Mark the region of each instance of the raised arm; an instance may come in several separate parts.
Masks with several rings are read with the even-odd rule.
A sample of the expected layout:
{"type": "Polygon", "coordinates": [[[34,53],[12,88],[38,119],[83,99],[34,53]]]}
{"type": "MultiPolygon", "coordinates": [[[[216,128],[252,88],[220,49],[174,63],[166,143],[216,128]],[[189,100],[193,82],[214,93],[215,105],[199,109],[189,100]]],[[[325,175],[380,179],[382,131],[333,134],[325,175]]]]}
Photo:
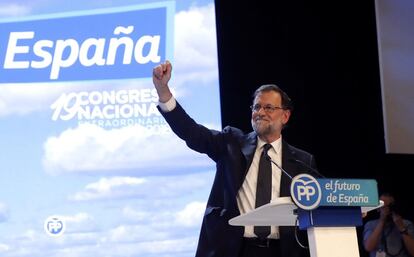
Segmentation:
{"type": "Polygon", "coordinates": [[[161,103],[158,107],[161,113],[175,134],[185,141],[190,148],[196,151],[207,154],[211,158],[216,161],[219,157],[221,152],[223,151],[224,141],[223,135],[220,131],[211,130],[195,122],[184,110],[179,103],[174,100],[174,104],[171,105],[173,96],[168,85],[171,75],[172,67],[171,62],[167,61],[157,66],[153,70],[153,82],[161,103]]]}
{"type": "Polygon", "coordinates": [[[375,251],[381,240],[381,238],[385,225],[386,220],[389,215],[390,215],[390,211],[388,206],[385,206],[380,208],[380,217],[376,226],[370,231],[364,231],[364,235],[365,233],[371,233],[365,237],[365,235],[364,236],[364,247],[367,252],[375,251]]]}

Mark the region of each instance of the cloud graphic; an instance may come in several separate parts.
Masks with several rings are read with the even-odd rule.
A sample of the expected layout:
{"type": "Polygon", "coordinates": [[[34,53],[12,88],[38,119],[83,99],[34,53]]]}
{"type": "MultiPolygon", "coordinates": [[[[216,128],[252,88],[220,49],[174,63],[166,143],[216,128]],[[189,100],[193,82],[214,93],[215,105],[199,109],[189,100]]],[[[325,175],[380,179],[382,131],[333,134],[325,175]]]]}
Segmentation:
{"type": "Polygon", "coordinates": [[[176,136],[169,133],[162,134],[139,125],[132,126],[109,130],[106,130],[96,125],[90,124],[82,124],[75,128],[63,131],[60,135],[48,138],[44,145],[44,151],[43,164],[46,171],[51,174],[85,172],[92,173],[118,170],[127,170],[134,169],[132,173],[155,174],[162,171],[165,172],[168,166],[169,171],[194,167],[209,167],[213,164],[206,156],[196,153],[187,148],[184,142],[176,136]]]}
{"type": "Polygon", "coordinates": [[[0,3],[0,16],[3,17],[8,17],[23,16],[28,14],[31,12],[31,8],[29,6],[21,4],[11,3],[0,3]]]}
{"type": "MultiPolygon", "coordinates": [[[[63,180],[68,176],[75,179],[81,174],[88,174],[81,179],[94,179],[91,183],[79,186],[71,185],[61,190],[72,190],[66,193],[69,200],[64,210],[71,209],[77,212],[73,215],[61,216],[66,220],[67,228],[63,236],[58,238],[51,238],[43,230],[42,224],[31,224],[26,226],[31,228],[22,233],[13,228],[0,235],[0,256],[5,257],[25,256],[30,257],[84,257],[95,256],[118,257],[168,257],[172,256],[189,257],[194,255],[205,204],[204,200],[210,189],[214,173],[211,168],[215,164],[204,155],[195,153],[187,147],[183,141],[170,132],[159,133],[138,125],[129,127],[107,130],[94,125],[82,124],[51,135],[44,141],[42,165],[48,174],[57,175],[63,180]],[[197,174],[189,173],[197,169],[197,174]]],[[[209,86],[218,84],[210,81],[218,81],[217,66],[217,54],[215,38],[214,5],[202,7],[192,7],[188,10],[177,13],[175,17],[175,52],[173,84],[178,89],[174,96],[184,95],[188,87],[209,86]]],[[[24,84],[1,84],[0,89],[0,119],[13,115],[28,116],[40,113],[52,116],[51,105],[64,93],[89,92],[94,91],[148,88],[153,88],[151,80],[123,80],[121,81],[108,81],[24,84]]],[[[54,10],[59,3],[40,0],[17,0],[27,6],[27,12],[34,8],[45,13],[37,5],[45,5],[54,4],[54,10]]],[[[8,211],[5,205],[0,203],[0,222],[8,219],[8,211]]],[[[24,9],[20,9],[21,14],[9,12],[8,16],[15,15],[24,15],[24,9]]],[[[98,2],[96,6],[109,5],[110,1],[98,2]]],[[[55,205],[57,212],[64,212],[55,205]]],[[[55,209],[50,209],[46,211],[55,213],[55,209]]]]}
{"type": "MultiPolygon", "coordinates": [[[[0,202],[0,223],[5,221],[8,220],[9,214],[7,206],[3,203],[0,202]]],[[[1,253],[1,249],[0,251],[1,253]]]]}
{"type": "Polygon", "coordinates": [[[122,211],[123,216],[132,222],[139,225],[133,225],[130,227],[137,226],[142,226],[146,227],[145,230],[149,230],[149,233],[154,233],[152,231],[169,231],[168,233],[173,233],[177,237],[182,237],[199,230],[205,210],[206,202],[197,201],[193,201],[186,204],[182,209],[175,211],[166,211],[154,212],[143,211],[139,209],[135,209],[129,206],[124,208],[122,211]]]}
{"type": "Polygon", "coordinates": [[[97,225],[93,216],[85,212],[81,212],[74,215],[68,216],[61,216],[61,217],[64,221],[66,225],[66,229],[65,234],[72,233],[76,233],[84,235],[89,235],[91,231],[95,231],[97,229],[97,225]]]}
{"type": "MultiPolygon", "coordinates": [[[[96,182],[86,185],[84,189],[69,196],[69,200],[74,201],[83,201],[106,200],[129,198],[135,198],[143,200],[166,199],[174,199],[181,196],[203,191],[208,192],[211,185],[214,174],[214,172],[201,172],[203,173],[163,176],[154,176],[142,178],[128,177],[121,177],[101,178],[96,182]]],[[[129,216],[137,218],[149,218],[145,212],[136,213],[130,212],[128,208],[123,211],[129,216]]],[[[195,208],[195,205],[190,208],[195,208]]]]}
{"type": "MultiPolygon", "coordinates": [[[[36,257],[56,257],[60,256],[76,257],[99,256],[118,257],[133,256],[138,257],[157,256],[178,256],[189,257],[194,255],[197,239],[197,234],[201,221],[202,216],[199,209],[206,204],[194,201],[188,204],[176,211],[165,211],[164,209],[152,210],[148,210],[148,216],[141,222],[134,224],[119,224],[104,230],[98,230],[91,232],[87,232],[77,231],[71,228],[76,224],[80,225],[88,223],[95,219],[89,214],[85,213],[80,213],[70,216],[62,216],[65,220],[68,228],[64,235],[58,238],[50,238],[42,229],[38,230],[31,229],[26,231],[20,235],[10,235],[6,238],[0,238],[0,251],[3,257],[19,256],[36,257]],[[196,217],[191,217],[192,222],[186,222],[181,219],[188,217],[197,213],[196,217]],[[17,245],[14,248],[9,245],[17,245]]],[[[124,216],[135,214],[139,212],[130,207],[125,207],[122,212],[124,216]]]]}
{"type": "Polygon", "coordinates": [[[3,253],[8,251],[10,248],[8,245],[4,244],[1,244],[0,242],[0,253],[2,253],[3,251],[3,253]]]}
{"type": "Polygon", "coordinates": [[[202,218],[205,211],[205,209],[206,203],[204,202],[195,201],[190,203],[186,205],[184,209],[180,211],[176,214],[176,218],[175,220],[177,224],[187,227],[190,227],[199,226],[201,223],[202,218]]]}
{"type": "Polygon", "coordinates": [[[141,178],[127,177],[113,177],[111,178],[102,178],[97,182],[86,185],[85,190],[77,193],[69,197],[70,200],[77,201],[83,201],[100,199],[115,198],[125,197],[130,196],[135,194],[134,189],[138,186],[146,182],[146,180],[141,178]]]}
{"type": "Polygon", "coordinates": [[[20,115],[26,115],[38,111],[49,109],[49,105],[61,94],[64,89],[65,85],[61,84],[53,86],[45,84],[5,84],[0,86],[0,117],[9,115],[13,114],[20,115]]]}
{"type": "Polygon", "coordinates": [[[215,9],[213,4],[201,7],[191,6],[189,10],[178,12],[175,17],[175,59],[173,64],[175,76],[174,79],[174,85],[178,87],[187,82],[193,81],[194,85],[209,84],[213,81],[218,79],[217,49],[215,23],[215,9]]]}

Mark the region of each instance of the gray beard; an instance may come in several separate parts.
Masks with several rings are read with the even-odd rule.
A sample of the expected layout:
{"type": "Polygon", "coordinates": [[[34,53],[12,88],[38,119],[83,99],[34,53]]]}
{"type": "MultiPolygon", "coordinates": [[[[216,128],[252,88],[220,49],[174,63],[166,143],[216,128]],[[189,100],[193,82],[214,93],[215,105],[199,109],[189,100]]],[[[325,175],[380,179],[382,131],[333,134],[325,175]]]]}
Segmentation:
{"type": "Polygon", "coordinates": [[[254,131],[255,131],[258,136],[263,136],[267,135],[271,133],[271,128],[270,126],[262,127],[259,131],[259,126],[258,126],[254,123],[252,123],[252,127],[254,131]]]}

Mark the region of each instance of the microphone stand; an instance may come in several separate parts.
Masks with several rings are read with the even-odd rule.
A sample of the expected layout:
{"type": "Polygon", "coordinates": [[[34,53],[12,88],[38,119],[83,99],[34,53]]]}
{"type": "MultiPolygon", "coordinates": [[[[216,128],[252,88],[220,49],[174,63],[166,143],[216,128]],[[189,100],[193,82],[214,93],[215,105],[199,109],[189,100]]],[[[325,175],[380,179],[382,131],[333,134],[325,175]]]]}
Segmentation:
{"type": "Polygon", "coordinates": [[[309,165],[302,161],[297,159],[289,159],[290,161],[295,162],[300,164],[311,171],[312,172],[322,178],[327,178],[323,175],[318,171],[314,168],[313,168],[309,165]]]}
{"type": "Polygon", "coordinates": [[[265,158],[275,165],[278,168],[287,176],[291,179],[289,180],[292,180],[292,176],[285,170],[282,167],[272,160],[270,156],[266,153],[266,154],[265,158]]]}

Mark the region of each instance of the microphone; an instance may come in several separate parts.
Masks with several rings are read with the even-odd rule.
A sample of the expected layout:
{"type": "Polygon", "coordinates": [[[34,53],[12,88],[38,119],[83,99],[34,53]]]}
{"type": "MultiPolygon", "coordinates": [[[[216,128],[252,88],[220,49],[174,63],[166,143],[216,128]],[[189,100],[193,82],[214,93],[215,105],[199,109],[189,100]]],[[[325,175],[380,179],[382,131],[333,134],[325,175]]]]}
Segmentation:
{"type": "Polygon", "coordinates": [[[317,175],[322,178],[327,178],[323,175],[318,171],[314,168],[313,168],[309,165],[302,161],[297,159],[289,159],[289,161],[298,163],[305,167],[305,168],[309,169],[309,170],[317,175]]]}
{"type": "MultiPolygon", "coordinates": [[[[269,153],[265,152],[265,158],[275,165],[278,168],[292,181],[293,178],[292,177],[288,172],[275,162],[274,162],[268,154],[269,153]]],[[[295,234],[295,239],[298,244],[301,248],[307,249],[310,248],[306,246],[300,242],[298,235],[298,230],[296,229],[299,227],[295,225],[294,236],[295,234]]],[[[294,212],[293,213],[297,215],[297,209],[296,209],[292,211],[294,212]]],[[[296,218],[296,223],[298,220],[298,218],[296,218]]]]}
{"type": "Polygon", "coordinates": [[[265,152],[265,158],[275,165],[278,168],[287,176],[291,179],[289,180],[292,180],[292,176],[285,170],[279,165],[271,159],[271,157],[267,154],[269,153],[265,152]]]}

